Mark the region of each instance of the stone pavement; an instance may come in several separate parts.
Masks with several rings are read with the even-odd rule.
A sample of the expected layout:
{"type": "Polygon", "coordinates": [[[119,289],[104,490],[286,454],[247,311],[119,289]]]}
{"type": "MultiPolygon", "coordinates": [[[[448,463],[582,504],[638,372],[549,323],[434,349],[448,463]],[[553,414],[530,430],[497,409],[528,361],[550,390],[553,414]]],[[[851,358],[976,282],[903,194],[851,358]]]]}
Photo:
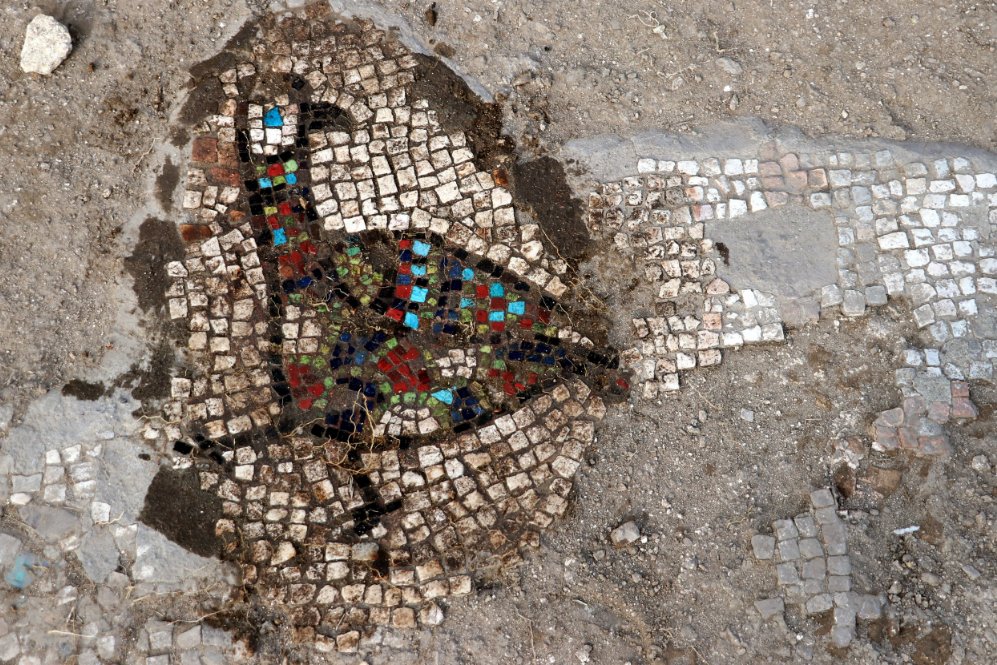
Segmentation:
{"type": "Polygon", "coordinates": [[[226,600],[238,578],[217,560],[194,555],[138,521],[146,490],[159,464],[150,460],[150,448],[136,435],[139,424],[130,414],[139,404],[121,396],[89,403],[52,393],[33,404],[23,421],[0,439],[0,497],[5,505],[0,521],[0,599],[7,610],[0,617],[0,662],[28,665],[54,665],[71,661],[83,664],[120,662],[157,664],[238,662],[244,653],[227,632],[201,624],[200,619],[226,600]]]}

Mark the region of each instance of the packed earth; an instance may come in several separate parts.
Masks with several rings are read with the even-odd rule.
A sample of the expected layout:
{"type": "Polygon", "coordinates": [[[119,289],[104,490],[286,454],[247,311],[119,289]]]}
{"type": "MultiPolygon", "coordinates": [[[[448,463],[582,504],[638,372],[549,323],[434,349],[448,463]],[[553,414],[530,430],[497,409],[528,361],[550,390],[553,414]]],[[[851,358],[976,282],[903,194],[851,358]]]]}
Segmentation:
{"type": "Polygon", "coordinates": [[[9,5],[0,32],[0,157],[13,175],[0,206],[0,327],[0,664],[483,663],[715,664],[720,663],[989,663],[997,649],[997,474],[997,166],[993,129],[993,6],[882,7],[885,15],[792,2],[704,3],[424,2],[189,2],[118,6],[114,1],[49,8],[9,5]],[[811,26],[781,34],[758,16],[811,26]],[[901,22],[910,40],[882,62],[901,22]],[[936,38],[955,46],[935,55],[936,38]]]}

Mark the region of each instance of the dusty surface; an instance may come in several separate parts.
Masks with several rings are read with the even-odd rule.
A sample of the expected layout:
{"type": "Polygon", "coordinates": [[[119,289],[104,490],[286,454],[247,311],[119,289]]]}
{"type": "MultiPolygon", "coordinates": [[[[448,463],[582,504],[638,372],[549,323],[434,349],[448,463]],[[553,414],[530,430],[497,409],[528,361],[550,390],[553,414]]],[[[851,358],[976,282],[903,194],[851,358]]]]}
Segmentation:
{"type": "MultiPolygon", "coordinates": [[[[831,471],[835,442],[863,433],[876,414],[898,404],[897,356],[915,337],[906,303],[892,303],[865,318],[790,329],[786,344],[754,346],[725,356],[722,366],[690,372],[680,393],[612,408],[576,481],[571,513],[548,530],[540,545],[510,577],[449,605],[445,622],[433,631],[390,633],[373,663],[626,663],[850,662],[978,663],[997,647],[994,599],[995,393],[992,384],[973,384],[979,419],[948,428],[954,453],[944,461],[872,452],[864,441],[857,477],[831,471]],[[847,521],[855,587],[888,594],[892,612],[878,622],[860,623],[857,640],[845,652],[827,648],[827,619],[795,615],[763,622],[752,603],[771,594],[774,573],[751,556],[750,537],[802,508],[811,489],[834,486],[847,521]],[[614,548],[608,532],[627,520],[635,520],[643,538],[629,547],[614,548]],[[893,530],[919,524],[916,535],[899,537],[893,530]]],[[[22,474],[49,447],[132,436],[129,444],[107,444],[106,465],[142,471],[115,481],[121,494],[103,497],[123,523],[136,523],[162,455],[142,445],[130,413],[152,413],[140,400],[155,402],[166,388],[169,331],[161,323],[160,283],[152,275],[181,245],[156,229],[177,214],[189,123],[179,116],[194,66],[212,57],[263,2],[125,2],[70,2],[58,15],[74,36],[74,52],[50,78],[23,75],[16,63],[24,28],[40,7],[11,2],[0,13],[0,162],[5,179],[0,214],[0,471],[22,474]],[[88,411],[78,400],[106,420],[74,429],[88,411]]],[[[796,2],[547,2],[332,2],[401,29],[403,37],[450,62],[496,100],[505,131],[522,157],[559,157],[566,141],[600,134],[632,136],[645,129],[709,137],[714,122],[748,116],[797,126],[809,136],[953,142],[993,151],[995,8],[989,3],[849,3],[826,7],[796,2]]],[[[556,191],[517,192],[551,223],[549,232],[608,306],[615,343],[626,343],[628,318],[651,300],[610,252],[595,257],[566,233],[557,216],[575,204],[556,191]]],[[[177,636],[207,614],[218,614],[214,628],[204,627],[204,653],[229,643],[210,631],[234,626],[256,648],[259,663],[309,658],[266,613],[225,612],[210,603],[136,610],[125,616],[134,645],[148,639],[152,620],[164,619],[177,636]]],[[[180,549],[141,526],[135,559],[81,555],[89,578],[100,582],[124,571],[143,579],[142,556],[159,572],[182,558],[180,549]]],[[[45,535],[45,512],[7,508],[1,525],[41,553],[44,545],[16,524],[27,522],[51,548],[61,535],[45,535]]],[[[223,577],[214,560],[193,557],[179,565],[214,576],[205,594],[223,577]]],[[[95,529],[84,551],[103,552],[95,526],[110,520],[84,517],[83,529],[95,529]]],[[[164,532],[181,542],[192,535],[175,515],[164,532]]],[[[568,164],[580,199],[590,168],[568,164]]],[[[42,659],[46,646],[24,640],[18,653],[42,659]]],[[[735,274],[779,281],[788,277],[758,269],[735,274]]],[[[12,626],[22,615],[4,605],[0,623],[12,626]]],[[[526,164],[517,176],[531,179],[546,170],[526,164]]],[[[158,488],[169,497],[179,491],[164,480],[158,488]]],[[[112,644],[106,663],[124,657],[112,644]]]]}

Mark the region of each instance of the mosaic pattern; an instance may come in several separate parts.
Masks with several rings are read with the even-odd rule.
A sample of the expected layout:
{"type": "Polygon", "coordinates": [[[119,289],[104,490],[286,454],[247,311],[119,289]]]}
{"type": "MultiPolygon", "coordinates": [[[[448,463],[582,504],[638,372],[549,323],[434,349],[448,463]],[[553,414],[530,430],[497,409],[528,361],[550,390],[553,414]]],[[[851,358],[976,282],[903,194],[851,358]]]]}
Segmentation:
{"type": "MultiPolygon", "coordinates": [[[[723,349],[738,348],[748,343],[784,340],[783,327],[773,300],[768,295],[749,290],[733,294],[728,284],[716,276],[716,261],[721,258],[712,241],[705,237],[705,221],[716,216],[737,217],[769,206],[758,181],[758,160],[731,160],[728,169],[747,179],[729,181],[721,175],[718,160],[710,160],[710,167],[700,175],[701,165],[694,161],[660,161],[644,159],[638,163],[638,171],[650,174],[606,184],[590,195],[588,223],[591,234],[610,240],[633,258],[645,280],[657,290],[656,306],[660,316],[632,321],[640,345],[622,354],[624,362],[633,368],[644,397],[652,398],[661,393],[680,389],[679,372],[720,364],[723,349]],[[726,194],[745,198],[721,202],[721,193],[707,175],[711,174],[724,178],[722,185],[726,194]]],[[[770,196],[773,205],[780,200],[770,196]]]]}
{"type": "Polygon", "coordinates": [[[754,290],[733,291],[714,275],[721,251],[706,234],[706,224],[751,224],[751,214],[788,205],[826,213],[836,229],[838,240],[838,282],[824,286],[813,305],[815,319],[821,309],[853,318],[892,299],[906,301],[925,345],[898,358],[897,384],[906,399],[902,407],[883,412],[870,431],[879,450],[902,449],[925,455],[946,454],[950,448],[942,426],[951,419],[974,419],[978,413],[970,398],[968,380],[993,381],[997,359],[997,253],[997,177],[990,168],[962,157],[919,161],[898,159],[890,149],[852,153],[814,145],[812,152],[791,151],[773,141],[759,147],[757,155],[679,161],[644,158],[636,163],[637,176],[601,185],[589,198],[588,222],[591,233],[615,244],[657,289],[657,317],[633,320],[638,345],[621,353],[622,360],[632,368],[645,398],[680,389],[680,372],[720,362],[722,351],[748,344],[783,340],[783,328],[774,297],[754,290]]]}
{"type": "Polygon", "coordinates": [[[772,535],[759,534],[752,537],[751,544],[755,559],[773,561],[780,595],[755,602],[756,608],[765,619],[783,613],[786,602],[798,606],[808,616],[831,612],[833,617],[829,640],[837,648],[847,647],[855,637],[857,619],[868,621],[879,619],[887,605],[885,594],[863,594],[852,590],[852,566],[848,552],[846,523],[839,518],[834,497],[829,488],[811,491],[809,510],[790,519],[777,520],[772,523],[772,535]]]}
{"type": "Polygon", "coordinates": [[[184,466],[195,465],[201,488],[222,498],[224,516],[216,526],[228,556],[242,563],[244,583],[289,612],[300,636],[322,647],[352,652],[375,626],[435,625],[443,618],[438,599],[471,591],[473,576],[516,563],[521,548],[537,544],[540,530],[564,513],[573,476],[605,408],[601,397],[630,389],[613,350],[599,350],[570,324],[566,263],[547,257],[532,228],[520,227],[503,175],[480,170],[463,132],[445,132],[426,100],[409,99],[418,61],[371,25],[285,18],[265,22],[252,59],[218,75],[227,98],[194,141],[184,197],[187,259],[170,264],[169,316],[187,325],[190,375],[174,379],[164,430],[184,466]]]}
{"type": "MultiPolygon", "coordinates": [[[[221,497],[224,515],[216,526],[227,556],[241,564],[244,582],[265,600],[287,611],[300,635],[321,650],[357,651],[376,626],[436,625],[443,619],[439,599],[471,591],[474,577],[512,564],[567,507],[572,478],[610,394],[626,394],[633,379],[641,398],[653,399],[679,389],[683,372],[719,364],[726,350],[785,339],[777,301],[770,293],[733,289],[715,273],[724,251],[708,237],[707,223],[750,224],[752,213],[790,205],[825,212],[839,235],[838,281],[821,289],[813,306],[851,317],[899,298],[908,299],[926,346],[909,350],[897,375],[905,405],[882,414],[873,426],[877,447],[940,455],[948,450],[943,424],[976,416],[966,380],[992,380],[997,347],[992,314],[997,293],[994,234],[997,183],[992,173],[964,158],[901,161],[890,151],[791,150],[777,143],[762,144],[756,154],[698,159],[639,159],[634,176],[598,185],[589,197],[586,222],[593,239],[616,244],[655,291],[654,315],[633,319],[634,346],[617,354],[572,326],[573,283],[566,261],[547,254],[534,225],[519,220],[504,172],[482,169],[465,133],[444,128],[428,100],[412,98],[419,62],[373,25],[313,16],[266,18],[241,63],[217,75],[225,97],[198,130],[183,195],[186,259],[170,264],[169,315],[187,327],[188,372],[174,379],[163,423],[148,425],[145,436],[170,440],[180,466],[194,466],[202,489],[221,497]]],[[[841,605],[841,643],[849,642],[855,627],[850,595],[841,605]]],[[[828,578],[818,594],[822,602],[843,583],[828,578]]]]}

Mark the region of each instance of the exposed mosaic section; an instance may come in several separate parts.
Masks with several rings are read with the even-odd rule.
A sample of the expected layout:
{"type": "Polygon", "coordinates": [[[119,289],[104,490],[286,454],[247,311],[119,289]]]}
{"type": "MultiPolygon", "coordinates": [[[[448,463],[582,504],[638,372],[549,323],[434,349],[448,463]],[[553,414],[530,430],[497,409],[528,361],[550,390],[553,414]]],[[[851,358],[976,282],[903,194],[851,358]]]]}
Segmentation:
{"type": "Polygon", "coordinates": [[[588,222],[591,234],[613,241],[619,249],[632,257],[646,281],[656,285],[658,317],[633,320],[639,346],[624,353],[623,359],[635,372],[646,398],[680,388],[679,373],[700,366],[716,365],[721,361],[723,349],[740,347],[747,343],[783,340],[783,327],[771,297],[752,290],[733,294],[727,284],[716,275],[716,261],[721,258],[712,241],[705,237],[705,220],[739,217],[750,211],[786,203],[788,196],[782,192],[762,192],[758,160],[728,160],[722,167],[718,159],[703,162],[641,159],[636,168],[642,175],[606,184],[590,196],[588,222]]]}
{"type": "MultiPolygon", "coordinates": [[[[628,256],[656,295],[652,315],[632,319],[635,344],[618,355],[604,344],[605,331],[577,330],[572,320],[573,281],[567,262],[547,254],[537,226],[518,217],[505,171],[484,169],[466,132],[444,127],[434,103],[415,94],[420,61],[373,25],[313,16],[265,18],[254,41],[218,79],[224,98],[197,130],[183,196],[186,259],[170,264],[169,315],[186,327],[188,372],[174,379],[163,422],[148,425],[145,436],[171,442],[180,467],[194,467],[201,488],[221,498],[223,514],[215,529],[253,592],[289,612],[300,636],[327,650],[358,651],[377,626],[435,625],[442,620],[441,598],[470,592],[475,575],[512,564],[566,508],[573,476],[605,410],[603,397],[628,391],[620,363],[647,399],[680,389],[682,372],[720,364],[725,350],[785,339],[776,297],[752,288],[735,290],[716,274],[726,250],[708,237],[710,224],[750,224],[753,215],[770,208],[821,211],[838,232],[838,280],[819,291],[820,306],[853,317],[897,299],[908,300],[926,347],[909,351],[896,377],[905,397],[903,407],[882,413],[874,426],[877,447],[940,455],[948,450],[943,424],[976,416],[967,380],[992,380],[997,348],[993,231],[997,194],[993,173],[965,158],[903,163],[891,152],[800,151],[769,142],[749,156],[638,160],[634,176],[600,184],[588,199],[588,232],[628,256]]],[[[840,579],[804,582],[810,605],[850,590],[840,579]]],[[[854,629],[853,597],[841,597],[842,622],[836,641],[846,645],[854,629]]]]}
{"type": "Polygon", "coordinates": [[[752,290],[733,291],[714,273],[723,253],[708,236],[705,224],[750,224],[752,213],[788,206],[825,212],[838,233],[837,282],[823,287],[818,295],[821,307],[851,318],[897,298],[908,303],[926,348],[910,350],[898,363],[897,382],[906,398],[903,407],[885,412],[875,424],[876,445],[882,449],[902,448],[928,455],[948,452],[948,443],[941,426],[950,419],[976,418],[966,380],[993,381],[997,353],[997,251],[994,244],[997,222],[997,180],[991,168],[962,157],[900,162],[891,150],[851,152],[817,148],[812,152],[791,151],[772,141],[750,156],[680,160],[639,159],[635,176],[602,185],[589,196],[588,223],[592,234],[614,243],[657,289],[657,317],[633,320],[638,345],[621,355],[632,368],[646,398],[680,388],[680,372],[720,362],[723,349],[783,339],[783,326],[772,296],[752,290]]]}
{"type": "Polygon", "coordinates": [[[445,130],[427,100],[411,97],[419,62],[373,25],[285,17],[265,20],[246,61],[218,75],[226,97],[195,138],[184,194],[186,259],[170,264],[169,313],[187,328],[190,374],[174,378],[162,433],[172,442],[180,466],[195,466],[201,489],[221,497],[224,517],[216,524],[227,556],[242,563],[243,581],[264,599],[288,610],[300,635],[324,649],[355,651],[377,626],[435,625],[443,619],[439,599],[472,591],[472,577],[517,562],[520,549],[537,544],[540,531],[565,512],[573,475],[605,409],[601,396],[628,390],[612,349],[599,348],[572,326],[566,262],[546,256],[534,224],[519,224],[504,172],[480,169],[464,132],[445,130]]]}
{"type": "Polygon", "coordinates": [[[751,543],[755,559],[774,562],[779,595],[755,602],[755,606],[764,619],[783,614],[786,603],[798,606],[801,613],[810,616],[831,612],[834,619],[829,641],[838,648],[848,646],[855,637],[857,619],[868,621],[880,618],[886,605],[885,594],[863,594],[852,589],[852,571],[847,542],[847,525],[837,516],[837,506],[832,492],[827,488],[810,493],[811,509],[790,519],[778,520],[772,523],[772,535],[761,534],[753,536],[751,543]]]}

